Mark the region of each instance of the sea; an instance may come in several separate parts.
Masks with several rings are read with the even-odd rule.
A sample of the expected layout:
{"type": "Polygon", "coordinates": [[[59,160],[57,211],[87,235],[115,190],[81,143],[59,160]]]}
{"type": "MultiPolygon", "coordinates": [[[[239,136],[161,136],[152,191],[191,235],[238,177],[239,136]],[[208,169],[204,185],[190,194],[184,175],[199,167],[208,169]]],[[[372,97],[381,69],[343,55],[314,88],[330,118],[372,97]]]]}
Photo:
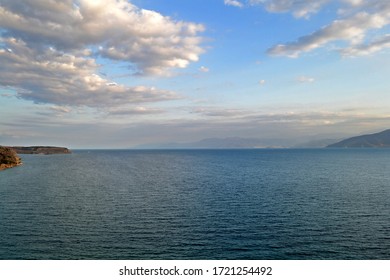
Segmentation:
{"type": "Polygon", "coordinates": [[[5,260],[69,260],[232,260],[236,259],[253,260],[353,260],[390,259],[390,149],[275,149],[191,150],[75,150],[69,155],[22,155],[23,165],[0,172],[0,259],[5,260]]]}

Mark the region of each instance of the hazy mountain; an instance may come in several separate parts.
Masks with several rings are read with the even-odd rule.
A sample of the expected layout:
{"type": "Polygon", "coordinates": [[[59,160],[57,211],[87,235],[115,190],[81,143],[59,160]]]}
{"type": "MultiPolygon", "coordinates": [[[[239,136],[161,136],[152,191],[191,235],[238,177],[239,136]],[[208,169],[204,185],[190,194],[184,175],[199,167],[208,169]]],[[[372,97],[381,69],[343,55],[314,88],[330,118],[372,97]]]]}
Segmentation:
{"type": "Polygon", "coordinates": [[[390,129],[377,133],[358,136],[357,136],[343,140],[339,142],[326,146],[332,148],[336,147],[338,148],[359,147],[390,147],[390,129]]]}
{"type": "Polygon", "coordinates": [[[278,147],[282,147],[279,142],[279,145],[274,145],[269,143],[278,143],[277,141],[273,141],[268,139],[267,141],[255,138],[228,137],[226,138],[208,138],[200,140],[201,141],[182,143],[172,143],[156,144],[140,145],[135,148],[142,149],[148,149],[152,148],[163,149],[222,149],[257,148],[278,147]]]}
{"type": "Polygon", "coordinates": [[[320,139],[316,140],[310,140],[306,142],[295,145],[291,148],[323,148],[328,146],[329,145],[339,140],[336,139],[320,139]]]}

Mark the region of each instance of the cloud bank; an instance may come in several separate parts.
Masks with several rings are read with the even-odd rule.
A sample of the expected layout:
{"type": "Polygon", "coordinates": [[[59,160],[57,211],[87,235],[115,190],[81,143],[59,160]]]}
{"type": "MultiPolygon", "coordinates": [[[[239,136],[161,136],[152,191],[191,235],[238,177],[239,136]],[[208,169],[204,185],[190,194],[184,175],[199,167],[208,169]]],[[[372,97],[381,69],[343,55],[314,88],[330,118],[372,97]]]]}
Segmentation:
{"type": "Polygon", "coordinates": [[[130,87],[117,84],[99,75],[99,66],[95,58],[100,57],[111,60],[124,62],[135,74],[161,76],[167,75],[172,69],[187,67],[189,63],[197,61],[203,50],[200,45],[203,40],[198,34],[205,30],[202,25],[189,22],[177,21],[153,11],[141,9],[125,0],[80,0],[76,1],[32,0],[20,1],[2,0],[0,9],[0,86],[16,88],[19,97],[41,103],[50,103],[60,105],[82,105],[94,107],[115,106],[126,103],[151,102],[173,99],[177,97],[171,92],[143,86],[130,87]]]}

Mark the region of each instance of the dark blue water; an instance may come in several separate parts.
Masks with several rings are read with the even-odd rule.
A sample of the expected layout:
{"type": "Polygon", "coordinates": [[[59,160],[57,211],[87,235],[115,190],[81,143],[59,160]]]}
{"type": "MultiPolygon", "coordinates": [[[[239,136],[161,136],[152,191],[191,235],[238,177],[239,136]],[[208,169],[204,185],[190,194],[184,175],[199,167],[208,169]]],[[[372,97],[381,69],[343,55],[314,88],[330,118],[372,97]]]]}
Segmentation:
{"type": "Polygon", "coordinates": [[[0,172],[0,259],[390,259],[390,149],[323,149],[319,150],[209,150],[165,151],[76,151],[71,155],[23,155],[24,166],[0,172]]]}

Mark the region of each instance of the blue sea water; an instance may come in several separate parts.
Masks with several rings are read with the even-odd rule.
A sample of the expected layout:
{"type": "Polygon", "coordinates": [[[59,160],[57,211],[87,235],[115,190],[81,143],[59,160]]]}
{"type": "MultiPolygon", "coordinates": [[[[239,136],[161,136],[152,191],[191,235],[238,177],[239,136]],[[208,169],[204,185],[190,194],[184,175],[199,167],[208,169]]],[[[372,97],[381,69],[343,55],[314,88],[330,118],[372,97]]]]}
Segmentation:
{"type": "Polygon", "coordinates": [[[390,149],[259,149],[255,150],[76,150],[72,155],[22,155],[24,165],[0,172],[0,259],[281,259],[390,259],[390,149]]]}

